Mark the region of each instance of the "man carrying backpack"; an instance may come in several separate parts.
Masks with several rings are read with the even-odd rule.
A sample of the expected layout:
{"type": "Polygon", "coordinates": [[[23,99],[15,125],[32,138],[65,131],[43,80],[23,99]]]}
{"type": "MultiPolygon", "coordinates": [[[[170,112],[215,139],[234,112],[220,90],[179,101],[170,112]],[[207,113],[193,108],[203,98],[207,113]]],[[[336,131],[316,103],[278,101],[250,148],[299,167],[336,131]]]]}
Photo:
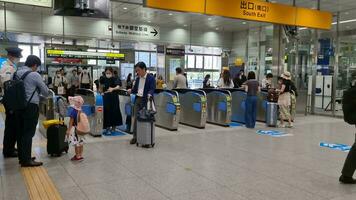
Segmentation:
{"type": "MultiPolygon", "coordinates": [[[[16,149],[15,150],[16,138],[16,121],[14,113],[9,109],[5,103],[4,104],[6,117],[5,122],[5,126],[3,142],[3,156],[6,158],[17,157],[18,153],[16,149]]],[[[22,49],[15,47],[11,48],[7,48],[6,50],[8,53],[8,58],[7,60],[0,70],[0,78],[1,88],[3,88],[3,84],[11,79],[16,69],[22,55],[21,56],[22,49]]]]}
{"type": "MultiPolygon", "coordinates": [[[[353,80],[351,84],[351,88],[344,92],[342,103],[343,105],[344,118],[345,122],[350,123],[348,124],[356,125],[356,73],[354,73],[353,76],[353,80]]],[[[340,182],[346,184],[356,184],[356,180],[352,178],[356,169],[356,140],[355,138],[355,142],[350,150],[346,159],[342,170],[342,174],[339,179],[340,182]]]]}
{"type": "Polygon", "coordinates": [[[41,60],[37,56],[31,55],[28,56],[24,66],[17,71],[14,75],[14,79],[18,79],[22,78],[24,84],[26,104],[27,104],[23,110],[15,111],[16,117],[18,120],[18,125],[19,129],[18,134],[18,142],[19,160],[22,167],[28,167],[41,166],[43,162],[37,162],[31,157],[32,143],[32,139],[35,134],[38,121],[39,113],[39,94],[47,96],[49,92],[48,88],[43,81],[42,77],[40,75],[37,71],[41,64],[41,60]]]}

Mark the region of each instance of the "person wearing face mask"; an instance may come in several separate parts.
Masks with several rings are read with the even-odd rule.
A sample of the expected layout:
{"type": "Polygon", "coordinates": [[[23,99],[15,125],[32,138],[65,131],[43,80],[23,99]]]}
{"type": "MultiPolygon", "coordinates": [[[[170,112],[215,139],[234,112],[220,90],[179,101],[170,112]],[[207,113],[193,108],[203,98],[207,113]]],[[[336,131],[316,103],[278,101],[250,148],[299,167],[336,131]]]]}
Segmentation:
{"type": "Polygon", "coordinates": [[[91,77],[89,72],[87,68],[88,67],[83,67],[83,69],[82,74],[81,72],[79,79],[80,77],[80,88],[89,89],[91,88],[91,77]]]}
{"type": "MultiPolygon", "coordinates": [[[[5,122],[5,126],[3,142],[3,155],[5,158],[16,157],[18,156],[18,153],[16,148],[15,148],[17,133],[16,128],[17,124],[16,123],[16,119],[14,114],[13,111],[9,110],[6,105],[4,105],[5,109],[5,113],[6,117],[5,122]]],[[[3,83],[11,79],[12,79],[13,75],[17,69],[17,66],[22,56],[21,51],[22,53],[22,49],[15,47],[13,48],[7,48],[6,50],[8,53],[8,58],[7,60],[0,70],[0,80],[1,88],[3,88],[3,83]]]]}
{"type": "Polygon", "coordinates": [[[104,95],[103,94],[104,112],[104,119],[103,128],[107,131],[105,131],[104,135],[109,135],[116,130],[116,127],[122,125],[122,118],[120,108],[119,96],[118,95],[117,90],[119,90],[122,85],[120,79],[116,77],[114,77],[114,72],[112,67],[107,67],[105,70],[105,76],[102,81],[102,87],[104,95]]]}
{"type": "Polygon", "coordinates": [[[65,90],[67,83],[67,79],[63,76],[64,70],[62,69],[57,71],[56,72],[56,76],[54,78],[54,86],[53,84],[55,92],[55,93],[59,95],[65,95],[65,90]]]}

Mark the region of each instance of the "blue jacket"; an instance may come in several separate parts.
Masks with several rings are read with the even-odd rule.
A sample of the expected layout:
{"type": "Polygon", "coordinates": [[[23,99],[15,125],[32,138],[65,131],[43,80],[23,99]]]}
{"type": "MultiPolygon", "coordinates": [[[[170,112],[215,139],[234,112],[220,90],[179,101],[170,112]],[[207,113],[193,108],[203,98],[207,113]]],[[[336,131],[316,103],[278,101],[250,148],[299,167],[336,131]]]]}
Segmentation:
{"type": "MultiPolygon", "coordinates": [[[[148,96],[149,94],[153,97],[156,86],[156,82],[154,77],[152,75],[148,74],[147,73],[143,95],[143,101],[141,107],[143,107],[147,104],[148,100],[148,96]]],[[[133,94],[137,95],[138,91],[139,84],[140,78],[141,77],[137,77],[135,83],[135,84],[132,90],[132,94],[133,94]]]]}

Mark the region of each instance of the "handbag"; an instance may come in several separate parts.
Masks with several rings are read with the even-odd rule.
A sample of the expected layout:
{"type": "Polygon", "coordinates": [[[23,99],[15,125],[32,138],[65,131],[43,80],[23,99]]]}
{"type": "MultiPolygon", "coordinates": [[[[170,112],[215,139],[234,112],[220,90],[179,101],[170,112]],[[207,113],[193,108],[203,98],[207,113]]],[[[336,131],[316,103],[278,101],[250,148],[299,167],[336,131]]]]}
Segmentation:
{"type": "Polygon", "coordinates": [[[155,114],[157,113],[156,110],[154,103],[152,99],[150,99],[147,103],[147,105],[140,110],[138,111],[138,115],[137,117],[139,121],[155,121],[155,114]]]}

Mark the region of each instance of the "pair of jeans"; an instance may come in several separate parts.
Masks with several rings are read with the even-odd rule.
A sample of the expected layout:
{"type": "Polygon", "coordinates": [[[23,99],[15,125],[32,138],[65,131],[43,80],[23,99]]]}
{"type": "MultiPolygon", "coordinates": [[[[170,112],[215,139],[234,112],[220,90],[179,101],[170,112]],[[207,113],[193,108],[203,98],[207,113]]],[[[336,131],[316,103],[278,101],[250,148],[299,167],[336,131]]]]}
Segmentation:
{"type": "Polygon", "coordinates": [[[39,113],[39,108],[37,104],[34,104],[30,103],[25,110],[16,113],[16,116],[18,120],[18,128],[19,130],[17,136],[19,159],[20,163],[26,163],[31,161],[32,141],[32,139],[36,132],[36,128],[38,123],[39,113]]]}
{"type": "Polygon", "coordinates": [[[347,177],[351,177],[353,176],[356,169],[356,133],[355,135],[355,142],[349,152],[345,161],[342,171],[342,175],[346,176],[347,177]]]}
{"type": "Polygon", "coordinates": [[[256,123],[257,107],[257,96],[247,96],[245,103],[245,119],[246,127],[249,128],[254,128],[256,123]]]}

